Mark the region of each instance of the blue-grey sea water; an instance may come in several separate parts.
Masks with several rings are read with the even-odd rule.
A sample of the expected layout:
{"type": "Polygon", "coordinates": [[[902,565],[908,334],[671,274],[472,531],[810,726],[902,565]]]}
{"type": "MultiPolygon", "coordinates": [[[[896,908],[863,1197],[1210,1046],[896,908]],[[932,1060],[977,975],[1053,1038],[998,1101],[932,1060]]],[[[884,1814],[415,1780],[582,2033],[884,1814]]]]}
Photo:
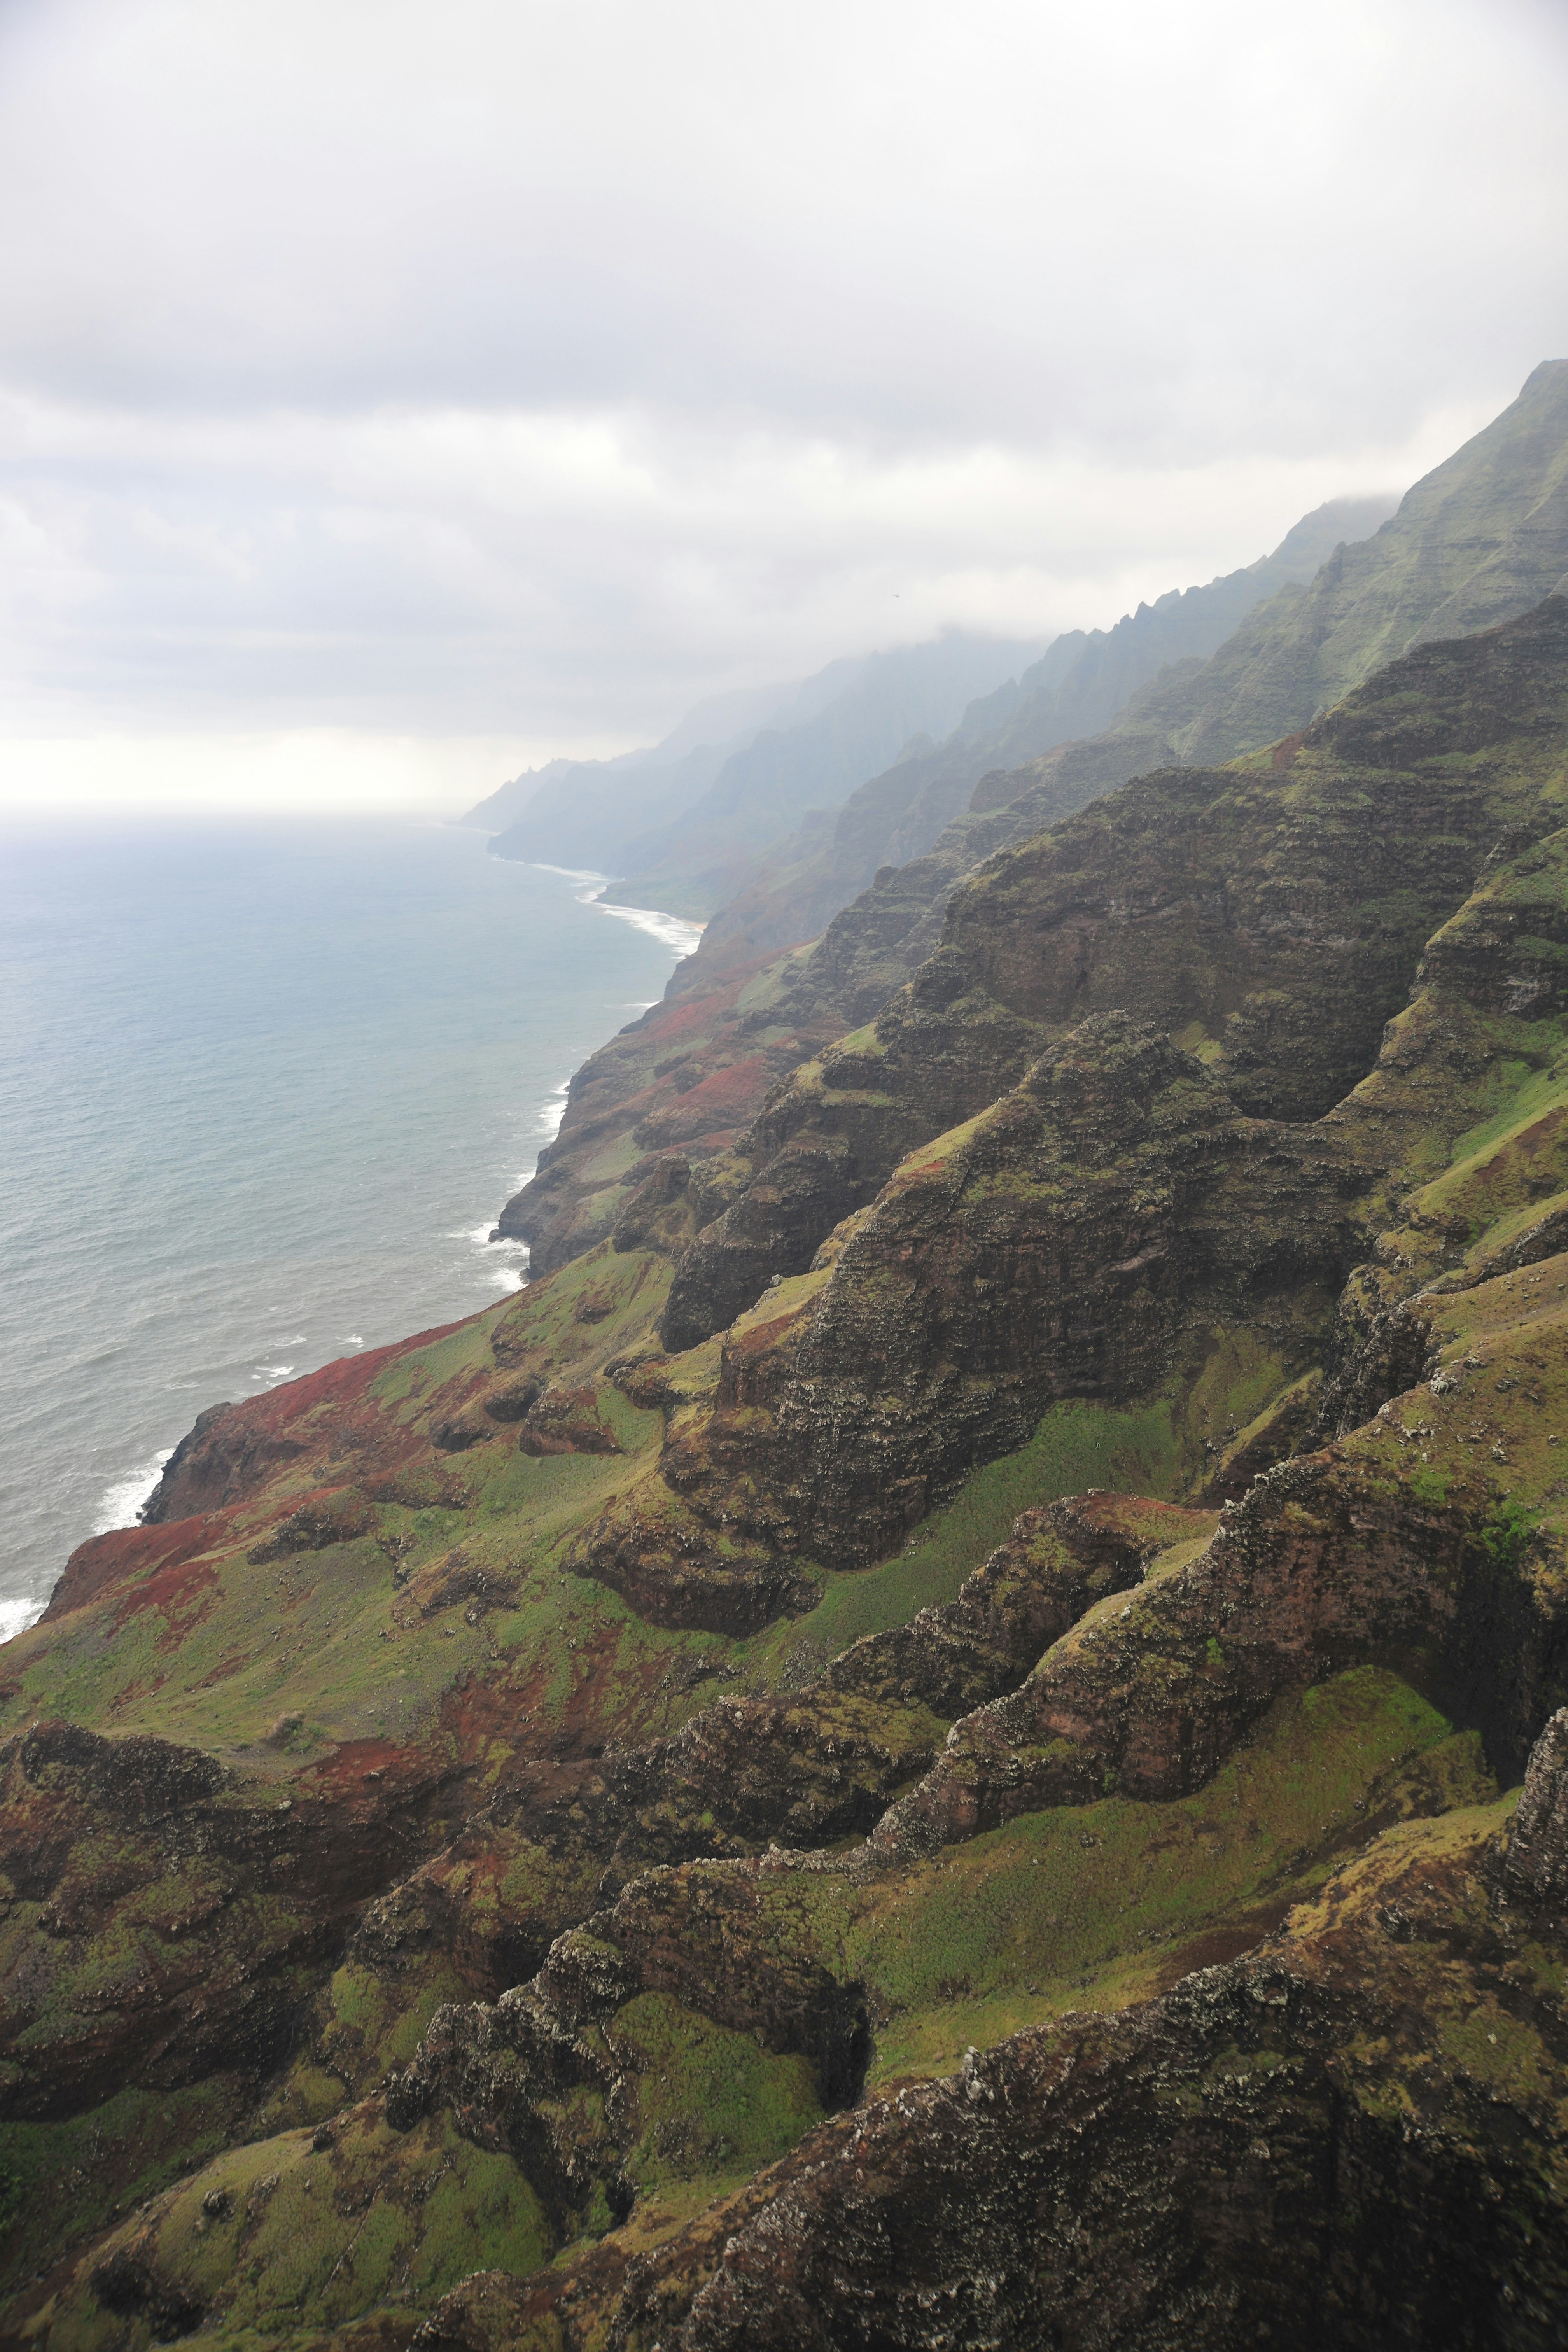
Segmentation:
{"type": "Polygon", "coordinates": [[[341,1356],[471,1312],[521,1278],[525,1252],[487,1240],[497,1213],[559,1121],[565,1080],[590,1051],[658,998],[696,932],[670,918],[598,907],[592,878],[489,858],[480,834],[386,819],[11,827],[0,847],[0,1639],[33,1620],[74,1546],[93,1531],[132,1522],[166,1454],[205,1405],[246,1396],[341,1356]]]}

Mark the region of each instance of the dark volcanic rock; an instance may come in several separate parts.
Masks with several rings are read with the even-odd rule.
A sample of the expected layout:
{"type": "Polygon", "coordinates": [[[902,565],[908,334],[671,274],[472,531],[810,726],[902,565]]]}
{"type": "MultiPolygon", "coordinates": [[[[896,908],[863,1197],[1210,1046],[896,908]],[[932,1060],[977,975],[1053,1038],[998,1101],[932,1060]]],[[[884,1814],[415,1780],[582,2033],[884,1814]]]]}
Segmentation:
{"type": "Polygon", "coordinates": [[[360,1790],[350,1803],[309,1785],[284,1801],[199,1751],[146,1736],[113,1739],[75,1725],[49,1722],[0,1744],[0,1864],[13,1902],[43,1906],[30,1926],[13,1912],[0,1991],[5,2107],[14,2116],[62,2118],[100,2103],[128,2083],[175,2087],[220,2071],[258,2083],[282,2057],[297,2030],[314,1971],[329,1960],[359,1904],[416,1857],[442,1803],[442,1776],[360,1790]],[[107,1937],[114,1958],[101,1982],[78,1976],[73,1955],[107,1937]],[[143,1965],[128,1972],[125,1958],[141,1948],[143,1965]]]}
{"type": "Polygon", "coordinates": [[[123,2246],[91,2274],[91,2289],[105,2310],[129,2322],[144,2319],[157,2343],[175,2341],[195,2331],[205,2315],[204,2306],[181,2287],[161,2278],[153,2267],[123,2246]]]}
{"type": "Polygon", "coordinates": [[[1259,2343],[1339,2352],[1550,2352],[1562,2343],[1568,2259],[1556,2124],[1567,2089],[1553,1981],[1561,1933],[1521,1895],[1494,1888],[1486,1823],[1456,1832],[1440,1822],[1378,1840],[1256,1951],[1186,1978],[1162,1998],[1113,2017],[1075,2016],[1015,2036],[943,2081],[906,2085],[822,2126],[740,2196],[635,2258],[605,2247],[530,2284],[476,2279],[447,2298],[421,2339],[436,2352],[543,2341],[580,2352],[603,2341],[637,2352],[757,2352],[773,2346],[825,2352],[1055,2352],[1063,2346],[1132,2347],[1132,2352],[1247,2352],[1259,2343]],[[1514,2011],[1542,2021],[1530,2074],[1517,2072],[1501,2048],[1514,2011]]]}
{"type": "Polygon", "coordinates": [[[1126,1016],[1105,1014],[1087,1022],[1042,1058],[1019,1087],[970,1126],[910,1159],[869,1210],[837,1236],[828,1280],[802,1313],[772,1323],[764,1310],[727,1336],[713,1412],[702,1424],[671,1430],[663,1475],[703,1518],[785,1542],[761,1514],[758,1474],[800,1548],[839,1567],[884,1557],[972,1465],[1025,1444],[1049,1403],[1071,1396],[1113,1405],[1158,1391],[1206,1327],[1247,1316],[1270,1327],[1287,1376],[1309,1357],[1358,1246],[1358,1166],[1333,1134],[1246,1120],[1202,1065],[1126,1016]]]}
{"type": "MultiPolygon", "coordinates": [[[[1562,677],[1568,653],[1568,597],[1553,596],[1521,619],[1480,637],[1418,647],[1308,729],[1282,759],[1230,769],[1164,769],[991,859],[951,898],[942,948],[874,1021],[804,1068],[769,1104],[738,1149],[751,1185],[696,1241],[679,1268],[664,1328],[667,1344],[690,1345],[751,1303],[769,1272],[799,1273],[830,1228],[872,1196],[907,1153],[1014,1087],[1051,1034],[1112,1007],[1194,1039],[1241,1111],[1297,1120],[1324,1113],[1374,1061],[1384,1024],[1404,1002],[1425,943],[1469,893],[1493,848],[1521,849],[1559,820],[1538,789],[1568,728],[1562,677]]],[[[1505,987],[1551,996],[1550,951],[1511,974],[1505,987]]]]}
{"type": "Polygon", "coordinates": [[[1283,1691],[1366,1658],[1401,1657],[1438,1692],[1452,1718],[1479,1727],[1494,1767],[1505,1781],[1519,1772],[1542,1715],[1568,1696],[1568,1596],[1553,1557],[1520,1545],[1510,1559],[1478,1513],[1432,1508],[1413,1487],[1389,1482],[1364,1450],[1351,1455],[1314,1455],[1274,1469],[1226,1514],[1204,1553],[1058,1646],[1015,1694],[980,1709],[956,1727],[931,1776],[879,1823],[872,1843],[881,1853],[924,1852],[1047,1805],[1090,1801],[1111,1786],[1133,1797],[1170,1797],[1204,1785],[1245,1731],[1283,1691]]]}
{"type": "Polygon", "coordinates": [[[748,961],[655,1007],[595,1054],[572,1082],[559,1135],[541,1154],[535,1175],[502,1209],[497,1232],[527,1242],[532,1276],[548,1275],[610,1234],[666,1155],[675,1150],[688,1167],[726,1151],[780,1081],[846,1027],[827,992],[803,978],[787,990],[765,957],[748,961]]]}
{"type": "MultiPolygon", "coordinates": [[[[11,2310],[33,2352],[201,2330],[405,2352],[421,2309],[471,2260],[490,2280],[434,2319],[426,2340],[630,2352],[784,2342],[850,2347],[1376,2346],[1541,2352],[1563,2339],[1568,2112],[1561,1948],[1568,1886],[1568,1261],[1567,603],[1481,641],[1427,647],[1321,722],[1227,770],[1171,770],[998,858],[960,894],[942,945],[869,1028],[806,1020],[809,956],[661,1011],[579,1089],[559,1184],[534,1196],[562,1268],[469,1322],[204,1417],[145,1525],[84,1547],[47,1622],[10,1644],[0,1696],[0,2086],[16,2122],[6,2177],[47,2182],[4,2243],[14,2267],[61,2266],[11,2310]],[[1223,1516],[1068,1486],[1093,1479],[1234,1496],[1223,1516]],[[1015,1529],[944,1608],[916,1608],[984,1549],[1004,1496],[1015,1529]],[[174,2179],[202,2133],[217,2152],[197,2180],[174,2179]],[[1011,2037],[943,2082],[968,2037],[1011,2037]],[[1341,1436],[1288,1461],[1315,1413],[1341,1436]],[[1526,1774],[1512,1834],[1495,1783],[1526,1774]]],[[[887,877],[858,974],[904,950],[887,877]]]]}
{"type": "Polygon", "coordinates": [[[1456,2087],[1444,2126],[1407,2135],[1350,2095],[1335,2060],[1350,2019],[1393,2022],[1398,2010],[1381,1989],[1359,2000],[1302,1979],[1288,1949],[1193,1979],[1152,2010],[1115,2022],[1070,2021],[1055,2033],[1022,2036],[942,2084],[912,2090],[802,2146],[764,2208],[741,2229],[680,2320],[678,2294],[629,2291],[621,2311],[628,2342],[646,2318],[680,2352],[862,2352],[985,2345],[1037,2352],[1067,2343],[1115,2345],[1131,2352],[1241,2352],[1263,2342],[1309,2352],[1317,2347],[1544,2347],[1555,2344],[1567,2275],[1561,2242],[1532,2225],[1545,2150],[1456,2087]]]}
{"type": "Polygon", "coordinates": [[[1561,1709],[1552,1717],[1531,1751],[1509,1843],[1507,1862],[1509,1877],[1522,1884],[1534,1901],[1546,1906],[1568,1904],[1568,1709],[1561,1709]]]}

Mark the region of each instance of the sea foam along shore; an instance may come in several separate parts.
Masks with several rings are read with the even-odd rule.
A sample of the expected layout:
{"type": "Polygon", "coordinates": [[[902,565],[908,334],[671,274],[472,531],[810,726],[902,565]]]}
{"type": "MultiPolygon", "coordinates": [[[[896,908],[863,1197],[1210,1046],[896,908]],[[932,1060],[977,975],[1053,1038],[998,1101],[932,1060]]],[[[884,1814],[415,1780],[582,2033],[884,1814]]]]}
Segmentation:
{"type": "Polygon", "coordinates": [[[574,869],[538,861],[539,870],[557,874],[589,886],[575,894],[580,904],[596,907],[601,913],[627,922],[663,942],[681,960],[695,951],[706,925],[657,909],[605,904],[602,895],[617,877],[592,869],[574,869]]]}
{"type": "MultiPolygon", "coordinates": [[[[130,1474],[110,1485],[102,1493],[90,1531],[95,1536],[135,1525],[174,1450],[171,1446],[158,1451],[139,1464],[130,1474]]],[[[0,1597],[0,1645],[36,1624],[47,1606],[48,1592],[0,1597]]]]}
{"type": "MultiPolygon", "coordinates": [[[[591,869],[573,869],[542,864],[539,870],[559,874],[591,886],[575,893],[578,903],[597,908],[600,912],[629,923],[672,950],[679,962],[695,951],[706,925],[655,909],[604,904],[603,894],[614,878],[591,869]]],[[[548,1144],[557,1136],[567,1103],[570,1081],[566,1080],[554,1089],[542,1111],[537,1127],[548,1144]]],[[[658,999],[627,1006],[631,1011],[647,1012],[658,999]]],[[[519,1173],[518,1187],[527,1182],[534,1169],[519,1173]]]]}
{"type": "MultiPolygon", "coordinates": [[[[615,877],[589,869],[574,869],[536,861],[539,869],[589,886],[574,893],[579,903],[631,924],[671,950],[679,962],[695,951],[706,926],[658,909],[605,905],[602,895],[615,877]]],[[[472,1237],[490,1246],[520,1253],[520,1259],[497,1277],[500,1287],[521,1287],[527,1278],[527,1244],[508,1240],[494,1224],[476,1229],[472,1237]]],[[[558,1135],[569,1098],[569,1077],[554,1088],[542,1108],[536,1124],[542,1151],[558,1135]]],[[[533,1167],[519,1171],[514,1190],[521,1190],[537,1171],[537,1157],[533,1167]]],[[[648,1011],[658,999],[628,1004],[627,1009],[639,1013],[648,1011]]]]}
{"type": "MultiPolygon", "coordinates": [[[[574,893],[579,903],[629,923],[661,942],[679,961],[695,950],[704,927],[660,910],[602,905],[602,894],[614,877],[593,871],[545,866],[541,869],[588,886],[574,893]]],[[[91,1530],[96,1535],[135,1525],[174,1449],[161,1449],[104,1490],[91,1530]]],[[[521,1287],[528,1278],[527,1245],[501,1236],[490,1224],[479,1224],[455,1232],[447,1238],[463,1241],[492,1260],[495,1286],[504,1291],[521,1287]]],[[[47,1599],[0,1600],[0,1643],[26,1628],[41,1615],[47,1599]]],[[[569,1082],[562,1081],[541,1108],[535,1128],[545,1144],[554,1139],[565,1110],[569,1082]]],[[[268,1386],[289,1375],[293,1366],[261,1367],[268,1386]]],[[[534,1171],[530,1169],[519,1174],[520,1186],[534,1171]]],[[[648,1004],[627,1008],[642,1012],[648,1004]]]]}

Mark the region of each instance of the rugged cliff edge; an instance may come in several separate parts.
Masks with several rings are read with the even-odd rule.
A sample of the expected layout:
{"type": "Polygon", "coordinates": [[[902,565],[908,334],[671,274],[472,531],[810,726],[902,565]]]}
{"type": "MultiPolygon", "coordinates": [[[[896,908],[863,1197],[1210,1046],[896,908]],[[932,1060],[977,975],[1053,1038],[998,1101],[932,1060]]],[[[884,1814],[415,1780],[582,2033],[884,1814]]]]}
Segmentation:
{"type": "MultiPolygon", "coordinates": [[[[1064,742],[1048,718],[1077,678],[1088,711],[1104,647],[1082,646],[1058,677],[1056,648],[1029,677],[1051,676],[1049,692],[998,704],[992,728],[977,708],[947,747],[907,759],[853,795],[837,820],[833,853],[815,846],[805,863],[764,869],[709,924],[700,950],[677,971],[669,996],[687,997],[678,1056],[657,1042],[676,1029],[667,1011],[650,1017],[643,1047],[609,1047],[581,1073],[584,1118],[574,1102],[539,1175],[505,1206],[500,1230],[528,1241],[542,1272],[603,1237],[664,1137],[634,1088],[622,1116],[610,1108],[626,1059],[670,1093],[721,1077],[731,1121],[687,1122],[680,1141],[698,1159],[712,1157],[763,1108],[771,1080],[762,1058],[736,1053],[731,1005],[746,988],[750,1030],[813,1027],[824,1040],[866,1025],[940,947],[953,891],[1006,845],[1023,843],[1137,775],[1226,759],[1298,732],[1380,667],[1416,646],[1523,614],[1568,576],[1568,361],[1538,368],[1509,410],[1408,492],[1395,514],[1364,540],[1373,517],[1347,501],[1306,519],[1264,564],[1175,602],[1204,607],[1184,619],[1153,611],[1123,625],[1147,654],[1163,628],[1206,652],[1205,626],[1224,610],[1244,617],[1209,659],[1174,659],[1140,688],[1100,735],[1064,742]],[[1322,547],[1321,530],[1343,521],[1349,544],[1322,547]],[[778,953],[806,939],[831,915],[824,938],[807,951],[778,953]],[[1309,581],[1300,563],[1320,551],[1327,557],[1309,581]]],[[[1110,666],[1127,682],[1138,662],[1131,643],[1110,666]]]]}
{"type": "Polygon", "coordinates": [[[940,943],[875,1016],[851,1031],[808,957],[670,1004],[602,1055],[574,1093],[573,1234],[548,1274],[477,1317],[202,1415],[140,1526],[82,1547],[40,1624],[0,1653],[0,2333],[34,2352],[132,2352],[176,2339],[323,2352],[1017,2346],[1549,2347],[1563,2342],[1568,2177],[1568,597],[1497,628],[1415,647],[1304,731],[1227,764],[1161,771],[990,856],[952,901],[940,943]],[[733,1056],[682,1087],[683,1034],[733,1056]]]}

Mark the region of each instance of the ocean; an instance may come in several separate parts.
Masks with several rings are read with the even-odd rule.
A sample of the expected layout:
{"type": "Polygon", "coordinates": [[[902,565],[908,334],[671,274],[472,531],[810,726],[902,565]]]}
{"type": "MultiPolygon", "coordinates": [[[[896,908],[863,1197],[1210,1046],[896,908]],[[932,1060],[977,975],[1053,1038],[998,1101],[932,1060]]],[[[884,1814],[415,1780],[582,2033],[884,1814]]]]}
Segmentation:
{"type": "Polygon", "coordinates": [[[483,835],[453,826],[359,819],[9,826],[0,843],[0,1639],[34,1621],[74,1547],[90,1534],[133,1521],[170,1450],[206,1404],[242,1398],[342,1356],[467,1314],[525,1278],[526,1251],[488,1240],[497,1214],[560,1122],[568,1076],[594,1048],[656,1001],[697,930],[664,914],[598,906],[601,878],[489,858],[483,835]]]}

